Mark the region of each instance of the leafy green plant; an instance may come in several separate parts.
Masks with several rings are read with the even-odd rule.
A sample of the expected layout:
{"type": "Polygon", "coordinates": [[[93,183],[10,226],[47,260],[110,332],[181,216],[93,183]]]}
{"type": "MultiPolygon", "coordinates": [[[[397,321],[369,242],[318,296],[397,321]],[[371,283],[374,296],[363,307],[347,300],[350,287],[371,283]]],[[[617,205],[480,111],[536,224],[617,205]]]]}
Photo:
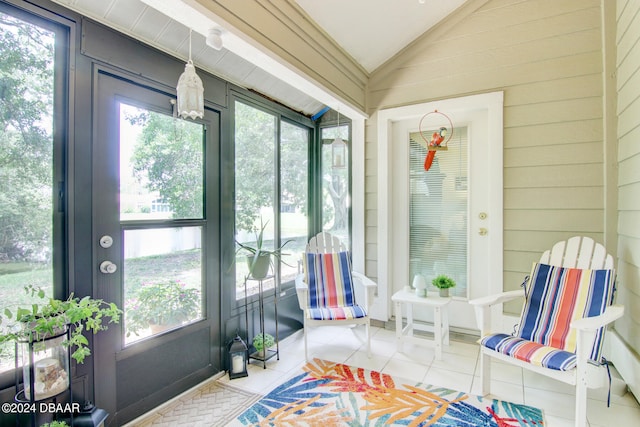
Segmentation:
{"type": "Polygon", "coordinates": [[[432,282],[433,286],[434,286],[440,289],[446,289],[451,288],[456,286],[456,284],[454,280],[448,276],[444,275],[439,275],[433,279],[432,282]]]}
{"type": "MultiPolygon", "coordinates": [[[[259,230],[256,234],[256,240],[254,245],[239,242],[236,240],[238,247],[236,251],[236,255],[244,253],[247,257],[247,261],[249,269],[249,274],[254,277],[259,277],[254,272],[259,264],[261,256],[262,257],[268,256],[269,258],[273,257],[281,261],[284,254],[282,250],[291,240],[285,241],[280,247],[273,249],[266,249],[264,246],[264,232],[269,221],[265,222],[264,223],[261,217],[261,226],[259,230]]],[[[273,262],[270,258],[269,263],[273,262]]]]}
{"type": "Polygon", "coordinates": [[[136,334],[141,330],[147,329],[151,325],[178,325],[195,318],[200,315],[201,303],[201,293],[199,289],[187,287],[184,283],[177,280],[168,280],[160,282],[143,284],[136,292],[133,297],[126,302],[126,318],[125,323],[128,331],[128,335],[132,332],[136,334]]]}
{"type": "Polygon", "coordinates": [[[270,348],[275,344],[275,340],[273,336],[267,333],[262,333],[255,336],[253,340],[253,345],[258,352],[266,348],[270,348]]]}
{"type": "Polygon", "coordinates": [[[69,425],[64,421],[52,421],[52,422],[43,424],[39,427],[69,427],[69,425]]]}
{"type": "MultiPolygon", "coordinates": [[[[86,330],[96,333],[109,327],[104,321],[108,319],[108,323],[118,323],[122,312],[114,303],[109,303],[102,300],[89,297],[77,298],[72,294],[65,300],[50,298],[43,304],[34,303],[28,308],[19,307],[14,314],[8,307],[4,311],[4,315],[0,317],[0,324],[5,326],[0,337],[0,344],[12,341],[40,341],[66,327],[70,327],[69,338],[63,342],[66,346],[75,347],[72,357],[79,363],[83,363],[84,359],[91,354],[87,339],[82,332],[86,330]]],[[[33,297],[46,299],[44,290],[28,285],[24,290],[33,297]]]]}

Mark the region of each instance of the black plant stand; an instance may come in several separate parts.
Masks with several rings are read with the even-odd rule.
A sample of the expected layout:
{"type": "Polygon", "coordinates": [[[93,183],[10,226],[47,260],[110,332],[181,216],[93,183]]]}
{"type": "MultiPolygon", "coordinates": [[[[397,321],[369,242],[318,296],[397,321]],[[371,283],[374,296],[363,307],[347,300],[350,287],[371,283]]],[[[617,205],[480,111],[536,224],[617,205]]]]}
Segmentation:
{"type": "MultiPolygon", "coordinates": [[[[275,277],[272,275],[260,279],[256,279],[251,277],[247,277],[244,284],[245,300],[245,320],[247,331],[247,345],[252,341],[249,340],[248,313],[248,305],[247,282],[250,281],[258,281],[258,292],[259,316],[260,320],[260,334],[265,334],[265,329],[264,308],[265,296],[263,292],[263,280],[274,279],[275,283],[275,277]]],[[[259,352],[255,352],[249,355],[249,363],[252,359],[255,360],[262,361],[264,370],[266,367],[266,361],[276,356],[279,361],[279,346],[278,323],[277,300],[277,286],[274,282],[273,297],[275,322],[275,337],[276,349],[264,349],[264,355],[260,355],[259,352]]]]}

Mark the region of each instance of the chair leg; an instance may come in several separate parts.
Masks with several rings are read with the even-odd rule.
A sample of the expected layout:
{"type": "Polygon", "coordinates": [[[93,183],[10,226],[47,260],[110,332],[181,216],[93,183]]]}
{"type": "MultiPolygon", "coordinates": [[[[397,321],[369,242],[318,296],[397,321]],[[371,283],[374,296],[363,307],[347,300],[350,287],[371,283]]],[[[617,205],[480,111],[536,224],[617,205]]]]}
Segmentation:
{"type": "Polygon", "coordinates": [[[491,369],[491,357],[485,354],[481,349],[480,359],[481,377],[481,395],[484,396],[490,394],[491,369]]]}
{"type": "Polygon", "coordinates": [[[305,360],[307,362],[309,362],[308,353],[307,335],[308,331],[308,327],[306,323],[306,318],[303,325],[304,344],[305,360]]]}
{"type": "Polygon", "coordinates": [[[366,330],[367,350],[367,354],[368,358],[371,358],[371,354],[370,331],[370,324],[368,321],[365,326],[366,326],[366,330]]]}
{"type": "Polygon", "coordinates": [[[575,426],[580,427],[587,426],[587,388],[583,378],[578,378],[576,387],[575,418],[575,426]]]}

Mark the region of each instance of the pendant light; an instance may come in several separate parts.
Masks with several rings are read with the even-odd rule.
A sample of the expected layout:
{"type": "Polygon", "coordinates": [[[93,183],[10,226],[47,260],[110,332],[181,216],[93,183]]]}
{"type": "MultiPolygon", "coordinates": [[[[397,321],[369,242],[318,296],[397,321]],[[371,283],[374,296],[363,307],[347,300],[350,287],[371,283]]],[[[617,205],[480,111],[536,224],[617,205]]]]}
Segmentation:
{"type": "Polygon", "coordinates": [[[202,118],[204,114],[204,90],[202,81],[196,73],[191,56],[191,37],[192,31],[190,28],[189,37],[189,59],[185,66],[185,70],[179,78],[177,86],[177,114],[184,119],[188,117],[193,120],[197,118],[202,118]]]}
{"type": "Polygon", "coordinates": [[[345,141],[340,137],[340,113],[338,110],[338,116],[337,135],[331,144],[332,152],[332,168],[337,169],[342,169],[346,167],[347,145],[345,141]]]}

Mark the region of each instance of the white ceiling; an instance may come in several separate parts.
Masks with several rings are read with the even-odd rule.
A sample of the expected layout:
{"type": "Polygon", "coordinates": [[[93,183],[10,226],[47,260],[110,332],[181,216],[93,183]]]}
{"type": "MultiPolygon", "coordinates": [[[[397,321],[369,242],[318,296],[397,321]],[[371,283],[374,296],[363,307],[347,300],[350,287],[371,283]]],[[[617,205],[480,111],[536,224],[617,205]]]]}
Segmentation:
{"type": "MultiPolygon", "coordinates": [[[[53,0],[75,11],[122,32],[176,57],[186,59],[188,55],[189,28],[193,28],[193,60],[197,67],[208,71],[236,84],[259,92],[311,117],[327,105],[335,109],[342,107],[341,112],[348,117],[363,117],[363,113],[352,108],[322,88],[314,87],[299,76],[291,74],[289,69],[268,58],[257,48],[246,43],[237,37],[231,40],[229,35],[225,35],[225,48],[218,52],[206,46],[204,35],[211,24],[208,18],[197,14],[185,0],[53,0]]],[[[366,70],[371,72],[461,5],[465,0],[295,0],[315,22],[366,70]]]]}
{"type": "Polygon", "coordinates": [[[463,4],[466,0],[383,0],[295,0],[316,23],[352,56],[360,64],[370,73],[406,46],[463,4]]]}

